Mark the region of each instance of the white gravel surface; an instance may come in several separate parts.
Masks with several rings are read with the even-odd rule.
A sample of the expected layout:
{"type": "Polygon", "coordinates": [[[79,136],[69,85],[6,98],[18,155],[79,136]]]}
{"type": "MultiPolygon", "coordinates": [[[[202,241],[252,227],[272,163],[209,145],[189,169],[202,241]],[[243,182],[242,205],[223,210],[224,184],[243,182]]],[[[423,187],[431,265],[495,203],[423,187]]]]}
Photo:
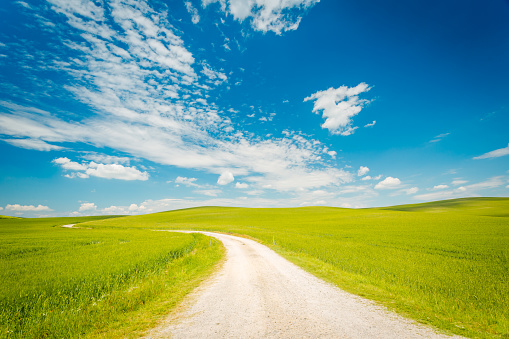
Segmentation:
{"type": "Polygon", "coordinates": [[[373,303],[339,289],[311,275],[264,246],[252,240],[228,235],[206,232],[200,232],[222,241],[227,251],[227,258],[221,269],[191,294],[177,312],[168,318],[162,326],[153,330],[146,338],[445,338],[445,335],[438,334],[431,329],[403,318],[373,303]]]}

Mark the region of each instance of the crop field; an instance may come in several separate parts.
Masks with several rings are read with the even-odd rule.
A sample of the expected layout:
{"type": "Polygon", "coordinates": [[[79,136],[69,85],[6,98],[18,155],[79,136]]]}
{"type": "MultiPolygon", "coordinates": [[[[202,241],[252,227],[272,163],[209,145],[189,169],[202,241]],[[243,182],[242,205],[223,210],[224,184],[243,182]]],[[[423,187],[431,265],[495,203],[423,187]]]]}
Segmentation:
{"type": "Polygon", "coordinates": [[[96,228],[185,229],[220,231],[250,236],[269,246],[296,264],[350,292],[372,299],[404,315],[447,331],[469,337],[494,338],[508,338],[509,332],[509,198],[473,198],[385,208],[349,209],[319,207],[268,209],[206,207],[89,222],[85,224],[96,228]]]}
{"type": "Polygon", "coordinates": [[[112,228],[84,226],[82,222],[108,218],[104,217],[85,217],[81,218],[56,218],[34,219],[0,218],[0,338],[136,337],[152,326],[173,307],[205,277],[210,273],[223,254],[222,246],[202,235],[165,232],[119,227],[112,228]],[[59,226],[74,223],[80,228],[63,228],[59,226]]]}

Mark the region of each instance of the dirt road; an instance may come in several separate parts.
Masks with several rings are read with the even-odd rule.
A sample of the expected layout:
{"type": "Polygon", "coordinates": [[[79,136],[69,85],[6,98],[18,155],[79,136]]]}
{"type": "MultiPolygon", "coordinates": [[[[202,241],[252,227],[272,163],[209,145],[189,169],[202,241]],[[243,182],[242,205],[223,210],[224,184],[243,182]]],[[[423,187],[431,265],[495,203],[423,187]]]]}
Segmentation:
{"type": "Polygon", "coordinates": [[[170,318],[160,327],[150,333],[149,338],[345,338],[441,338],[446,337],[435,333],[432,329],[415,324],[383,309],[370,302],[345,292],[311,275],[264,246],[254,241],[229,235],[201,232],[223,242],[227,252],[227,258],[222,268],[188,298],[180,312],[170,318]]]}

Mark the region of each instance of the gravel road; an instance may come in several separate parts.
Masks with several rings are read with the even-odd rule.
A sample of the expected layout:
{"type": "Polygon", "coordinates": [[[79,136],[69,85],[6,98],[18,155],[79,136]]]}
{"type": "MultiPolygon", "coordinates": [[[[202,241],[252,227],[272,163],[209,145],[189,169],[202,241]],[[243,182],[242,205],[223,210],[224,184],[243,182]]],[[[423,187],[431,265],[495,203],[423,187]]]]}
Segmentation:
{"type": "Polygon", "coordinates": [[[227,257],[223,267],[188,297],[179,311],[166,320],[162,326],[153,330],[146,338],[342,338],[446,338],[431,329],[414,323],[375,305],[371,302],[343,291],[311,275],[264,246],[252,240],[228,235],[206,232],[200,232],[220,240],[227,250],[227,257]]]}

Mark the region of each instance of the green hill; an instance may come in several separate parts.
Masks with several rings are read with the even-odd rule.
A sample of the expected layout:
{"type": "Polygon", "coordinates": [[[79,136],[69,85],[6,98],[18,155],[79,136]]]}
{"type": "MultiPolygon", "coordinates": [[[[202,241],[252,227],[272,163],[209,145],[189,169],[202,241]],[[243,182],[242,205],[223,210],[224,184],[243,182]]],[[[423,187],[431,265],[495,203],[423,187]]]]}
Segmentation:
{"type": "Polygon", "coordinates": [[[369,298],[414,319],[460,335],[485,338],[498,338],[509,333],[509,238],[509,198],[469,198],[381,208],[351,209],[324,207],[280,208],[247,208],[205,207],[120,218],[89,223],[95,227],[127,227],[151,229],[187,229],[217,231],[250,236],[269,246],[301,267],[347,291],[369,298]]]}
{"type": "Polygon", "coordinates": [[[416,204],[401,205],[383,208],[382,209],[398,211],[404,211],[415,212],[415,211],[432,213],[447,212],[465,213],[469,214],[485,216],[505,217],[509,217],[509,198],[479,197],[481,198],[467,198],[455,199],[416,204]]]}

